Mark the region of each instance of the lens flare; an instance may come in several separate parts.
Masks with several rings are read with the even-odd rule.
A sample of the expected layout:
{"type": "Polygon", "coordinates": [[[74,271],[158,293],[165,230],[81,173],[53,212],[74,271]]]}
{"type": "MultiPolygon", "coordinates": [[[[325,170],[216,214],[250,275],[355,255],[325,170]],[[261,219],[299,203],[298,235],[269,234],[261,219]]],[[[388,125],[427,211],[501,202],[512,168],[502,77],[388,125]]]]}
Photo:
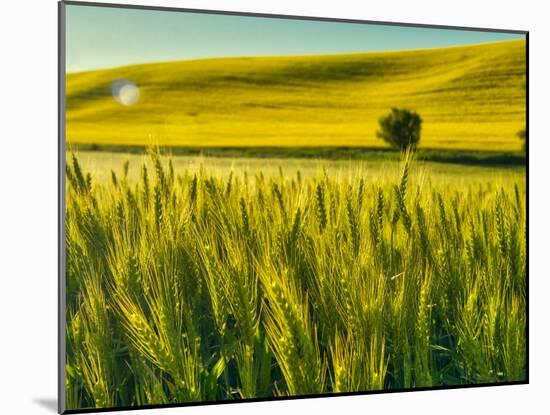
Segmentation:
{"type": "Polygon", "coordinates": [[[111,88],[112,95],[115,100],[121,104],[125,106],[129,106],[133,105],[138,101],[140,96],[139,87],[133,82],[129,80],[125,79],[121,79],[113,82],[111,88]]]}

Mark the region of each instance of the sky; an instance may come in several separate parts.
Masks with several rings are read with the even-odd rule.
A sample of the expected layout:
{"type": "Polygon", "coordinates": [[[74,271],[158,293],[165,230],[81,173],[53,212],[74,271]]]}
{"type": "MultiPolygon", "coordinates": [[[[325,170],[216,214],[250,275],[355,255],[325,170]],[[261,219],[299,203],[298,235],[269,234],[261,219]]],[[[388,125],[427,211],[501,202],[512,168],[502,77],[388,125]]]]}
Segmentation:
{"type": "Polygon", "coordinates": [[[526,38],[521,34],[471,31],[370,24],[364,24],[208,14],[74,5],[66,5],[66,72],[74,72],[122,66],[132,64],[217,57],[325,54],[382,51],[443,47],[491,42],[526,38]]]}

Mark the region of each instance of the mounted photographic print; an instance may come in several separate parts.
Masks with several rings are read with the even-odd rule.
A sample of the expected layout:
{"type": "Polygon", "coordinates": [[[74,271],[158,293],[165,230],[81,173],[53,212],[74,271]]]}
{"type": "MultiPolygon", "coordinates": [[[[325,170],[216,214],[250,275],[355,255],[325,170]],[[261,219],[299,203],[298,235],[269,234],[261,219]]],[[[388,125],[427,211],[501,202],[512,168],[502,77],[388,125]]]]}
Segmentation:
{"type": "Polygon", "coordinates": [[[527,346],[527,147],[527,32],[282,16],[70,2],[60,2],[60,326],[59,411],[67,413],[464,387],[528,383],[527,346]]]}

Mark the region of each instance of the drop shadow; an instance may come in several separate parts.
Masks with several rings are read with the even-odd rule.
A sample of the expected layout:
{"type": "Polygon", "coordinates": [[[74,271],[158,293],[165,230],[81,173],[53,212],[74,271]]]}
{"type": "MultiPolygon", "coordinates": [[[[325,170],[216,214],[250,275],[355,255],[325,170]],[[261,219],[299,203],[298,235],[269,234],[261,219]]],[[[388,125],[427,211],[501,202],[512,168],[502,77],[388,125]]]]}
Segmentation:
{"type": "Polygon", "coordinates": [[[57,399],[53,398],[35,398],[34,401],[35,403],[52,412],[57,413],[57,399]]]}

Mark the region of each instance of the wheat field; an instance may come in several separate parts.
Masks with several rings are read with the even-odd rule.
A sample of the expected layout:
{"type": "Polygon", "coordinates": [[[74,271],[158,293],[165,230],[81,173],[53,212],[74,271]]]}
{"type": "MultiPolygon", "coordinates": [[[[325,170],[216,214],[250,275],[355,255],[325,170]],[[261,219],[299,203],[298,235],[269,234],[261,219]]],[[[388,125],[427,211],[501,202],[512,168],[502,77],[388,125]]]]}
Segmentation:
{"type": "Polygon", "coordinates": [[[190,170],[151,150],[149,162],[136,165],[122,163],[101,181],[79,161],[80,154],[67,154],[66,187],[67,327],[66,396],[68,409],[96,408],[381,390],[520,381],[526,380],[526,192],[524,170],[509,175],[485,172],[469,182],[443,179],[416,162],[411,154],[369,176],[368,165],[337,176],[322,164],[314,173],[284,168],[270,175],[259,169],[223,169],[223,174],[205,165],[190,170]]]}

